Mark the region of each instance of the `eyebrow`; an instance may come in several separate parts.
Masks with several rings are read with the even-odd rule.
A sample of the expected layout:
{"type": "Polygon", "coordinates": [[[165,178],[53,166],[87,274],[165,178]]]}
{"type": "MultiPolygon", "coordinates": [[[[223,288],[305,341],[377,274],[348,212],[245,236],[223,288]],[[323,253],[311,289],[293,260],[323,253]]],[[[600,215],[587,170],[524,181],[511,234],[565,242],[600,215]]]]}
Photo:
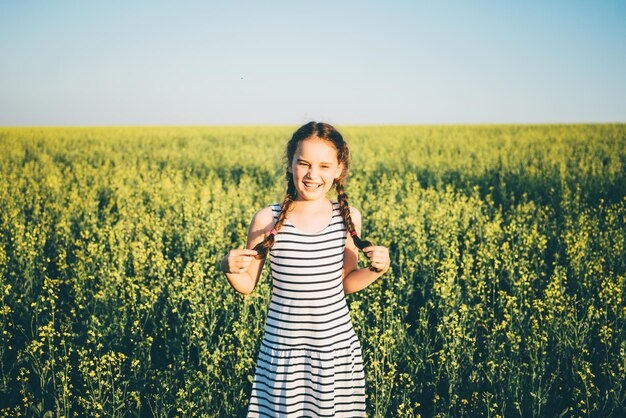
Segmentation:
{"type": "MultiPolygon", "coordinates": [[[[310,163],[306,160],[301,158],[297,158],[296,161],[297,162],[303,162],[310,163]]],[[[332,162],[327,162],[323,161],[325,162],[320,162],[320,164],[326,164],[331,165],[334,163],[332,162]]]]}

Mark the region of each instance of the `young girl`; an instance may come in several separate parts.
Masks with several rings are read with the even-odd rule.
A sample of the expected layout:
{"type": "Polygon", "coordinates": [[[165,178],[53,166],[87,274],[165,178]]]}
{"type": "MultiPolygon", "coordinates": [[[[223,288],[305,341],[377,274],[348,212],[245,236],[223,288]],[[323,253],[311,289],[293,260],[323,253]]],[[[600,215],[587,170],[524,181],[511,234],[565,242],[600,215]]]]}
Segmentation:
{"type": "Polygon", "coordinates": [[[233,249],[222,259],[222,269],[232,286],[241,293],[248,294],[253,291],[268,253],[272,276],[272,294],[256,368],[247,417],[267,416],[366,417],[365,391],[366,386],[360,342],[353,328],[345,295],[365,288],[388,270],[390,262],[388,249],[360,239],[361,214],[349,205],[344,186],[349,164],[349,150],[340,133],[329,124],[311,122],[297,129],[287,145],[287,191],[282,204],[273,204],[257,212],[253,217],[248,233],[247,249],[233,249]],[[370,267],[358,269],[358,247],[368,256],[370,267]],[[337,201],[329,201],[325,195],[334,187],[337,193],[337,201]]]}

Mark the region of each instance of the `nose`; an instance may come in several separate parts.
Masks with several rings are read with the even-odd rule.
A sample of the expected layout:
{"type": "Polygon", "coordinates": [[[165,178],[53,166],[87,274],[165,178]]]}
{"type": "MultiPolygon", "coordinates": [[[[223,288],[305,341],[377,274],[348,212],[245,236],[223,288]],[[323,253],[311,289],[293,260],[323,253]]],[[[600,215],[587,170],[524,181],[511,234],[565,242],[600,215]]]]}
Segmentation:
{"type": "Polygon", "coordinates": [[[307,172],[306,177],[310,179],[314,179],[318,177],[318,174],[319,172],[317,168],[310,166],[307,172]]]}

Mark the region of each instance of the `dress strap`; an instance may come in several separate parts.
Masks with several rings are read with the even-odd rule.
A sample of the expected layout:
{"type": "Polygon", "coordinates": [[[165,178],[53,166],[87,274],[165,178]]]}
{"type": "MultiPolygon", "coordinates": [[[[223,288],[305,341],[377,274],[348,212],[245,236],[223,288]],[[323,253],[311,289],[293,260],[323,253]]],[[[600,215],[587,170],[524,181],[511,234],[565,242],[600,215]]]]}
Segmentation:
{"type": "Polygon", "coordinates": [[[268,206],[272,207],[271,208],[273,213],[274,222],[277,222],[280,212],[281,205],[279,204],[281,203],[274,203],[268,206]]]}

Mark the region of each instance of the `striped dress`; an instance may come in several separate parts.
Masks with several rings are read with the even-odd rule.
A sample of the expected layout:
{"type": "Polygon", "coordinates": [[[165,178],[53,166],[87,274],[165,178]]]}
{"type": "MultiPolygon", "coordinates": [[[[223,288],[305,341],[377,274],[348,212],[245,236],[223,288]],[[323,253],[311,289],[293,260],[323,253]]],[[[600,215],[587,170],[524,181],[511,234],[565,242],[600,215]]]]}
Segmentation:
{"type": "MultiPolygon", "coordinates": [[[[365,395],[366,387],[360,342],[354,330],[343,289],[342,272],[346,230],[337,202],[333,201],[333,216],[328,226],[319,233],[308,233],[299,230],[287,220],[276,236],[269,258],[272,275],[272,294],[257,362],[247,417],[366,417],[365,395]]],[[[281,204],[272,204],[272,210],[277,221],[281,204]]]]}

